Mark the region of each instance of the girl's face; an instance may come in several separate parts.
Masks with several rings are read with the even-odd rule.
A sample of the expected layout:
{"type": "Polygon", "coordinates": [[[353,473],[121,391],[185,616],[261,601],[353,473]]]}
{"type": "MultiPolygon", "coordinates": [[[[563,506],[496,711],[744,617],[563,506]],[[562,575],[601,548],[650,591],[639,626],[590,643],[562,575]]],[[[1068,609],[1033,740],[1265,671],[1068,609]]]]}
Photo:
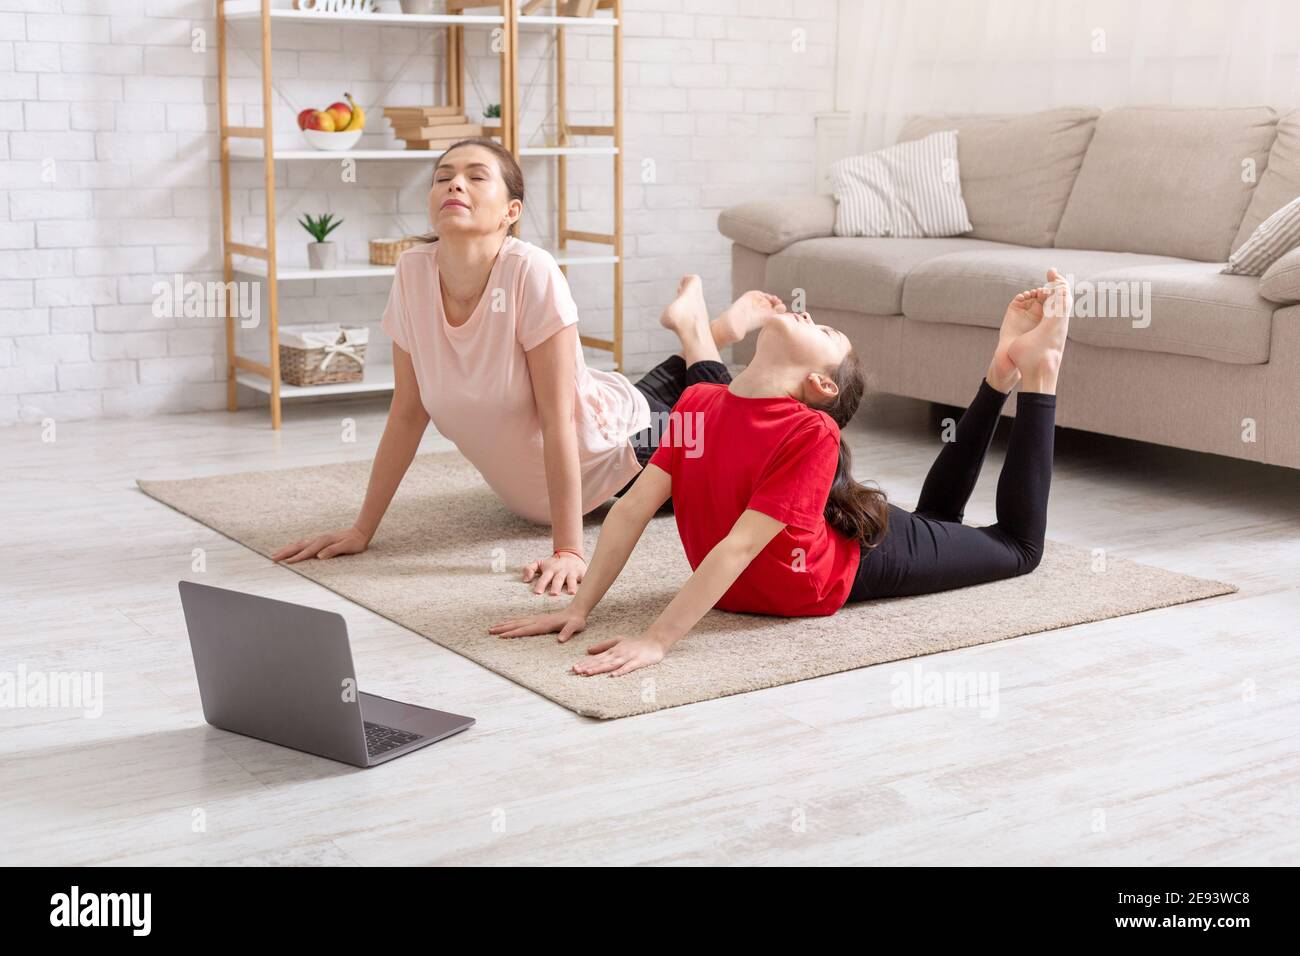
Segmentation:
{"type": "Polygon", "coordinates": [[[816,324],[808,313],[785,312],[776,314],[763,325],[756,345],[761,348],[765,343],[788,364],[805,367],[818,372],[839,367],[851,350],[851,343],[846,335],[828,326],[816,324]]]}
{"type": "Polygon", "coordinates": [[[495,156],[482,146],[467,145],[455,149],[441,157],[435,170],[434,181],[429,194],[429,217],[440,239],[487,235],[507,229],[522,214],[522,202],[510,197],[495,156]]]}

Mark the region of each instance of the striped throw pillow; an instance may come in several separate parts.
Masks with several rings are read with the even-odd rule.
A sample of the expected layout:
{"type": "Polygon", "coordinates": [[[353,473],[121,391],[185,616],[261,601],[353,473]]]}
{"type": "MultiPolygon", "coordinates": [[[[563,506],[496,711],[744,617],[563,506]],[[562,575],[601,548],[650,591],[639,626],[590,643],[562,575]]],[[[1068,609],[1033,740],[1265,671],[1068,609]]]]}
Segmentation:
{"type": "Polygon", "coordinates": [[[831,164],[830,177],[836,202],[836,217],[833,231],[836,236],[942,237],[959,235],[973,230],[961,192],[957,153],[957,131],[936,132],[923,138],[901,143],[869,154],[844,158],[831,164]]]}
{"type": "Polygon", "coordinates": [[[1300,244],[1300,196],[1279,209],[1260,224],[1247,240],[1230,258],[1221,274],[1260,276],[1277,260],[1300,244]]]}

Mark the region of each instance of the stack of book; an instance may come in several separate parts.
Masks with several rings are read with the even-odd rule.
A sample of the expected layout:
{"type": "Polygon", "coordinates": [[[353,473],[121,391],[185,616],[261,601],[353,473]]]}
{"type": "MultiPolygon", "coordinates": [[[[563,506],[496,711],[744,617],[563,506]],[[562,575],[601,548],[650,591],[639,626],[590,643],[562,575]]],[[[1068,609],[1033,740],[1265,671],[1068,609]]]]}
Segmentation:
{"type": "Polygon", "coordinates": [[[588,18],[595,16],[599,0],[558,0],[557,7],[557,15],[563,16],[588,18]]]}
{"type": "Polygon", "coordinates": [[[416,106],[412,107],[385,107],[382,112],[392,125],[396,137],[404,142],[406,149],[441,151],[461,139],[486,135],[499,139],[499,129],[495,127],[485,129],[483,125],[469,122],[468,118],[460,108],[453,106],[416,106]]]}

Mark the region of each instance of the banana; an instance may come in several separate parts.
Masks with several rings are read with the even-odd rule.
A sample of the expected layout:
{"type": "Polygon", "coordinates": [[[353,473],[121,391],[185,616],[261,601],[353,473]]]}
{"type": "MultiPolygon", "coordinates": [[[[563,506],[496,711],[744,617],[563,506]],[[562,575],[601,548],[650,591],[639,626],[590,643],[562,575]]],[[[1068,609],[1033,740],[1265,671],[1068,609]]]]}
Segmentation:
{"type": "Polygon", "coordinates": [[[345,92],[344,96],[347,100],[351,108],[352,112],[350,121],[344,131],[352,131],[364,129],[366,117],[363,109],[357,105],[351,94],[345,92]]]}

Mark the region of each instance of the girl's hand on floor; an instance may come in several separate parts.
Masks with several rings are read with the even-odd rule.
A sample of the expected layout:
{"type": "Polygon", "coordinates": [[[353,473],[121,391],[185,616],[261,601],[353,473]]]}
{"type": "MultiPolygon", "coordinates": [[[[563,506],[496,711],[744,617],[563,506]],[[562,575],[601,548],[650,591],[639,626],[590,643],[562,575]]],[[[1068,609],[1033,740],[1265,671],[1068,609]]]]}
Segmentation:
{"type": "Polygon", "coordinates": [[[536,581],[532,590],[534,594],[542,594],[550,586],[550,595],[557,596],[562,592],[575,595],[587,568],[586,562],[576,555],[568,552],[561,552],[560,554],[531,562],[524,567],[522,581],[527,582],[536,581]]]}
{"type": "Polygon", "coordinates": [[[566,610],[542,615],[511,619],[491,626],[489,632],[503,638],[514,638],[559,632],[558,642],[566,642],[569,638],[585,629],[587,622],[585,617],[570,610],[566,610]]]}
{"type": "Polygon", "coordinates": [[[656,664],[663,660],[667,652],[662,642],[643,636],[636,637],[618,637],[598,643],[588,648],[587,654],[594,656],[573,666],[573,673],[588,676],[605,673],[613,677],[621,676],[638,669],[656,664]]]}
{"type": "Polygon", "coordinates": [[[313,557],[327,559],[337,555],[354,554],[367,550],[369,539],[354,527],[344,530],[322,534],[312,538],[300,540],[281,549],[272,555],[272,560],[294,563],[313,557]]]}

